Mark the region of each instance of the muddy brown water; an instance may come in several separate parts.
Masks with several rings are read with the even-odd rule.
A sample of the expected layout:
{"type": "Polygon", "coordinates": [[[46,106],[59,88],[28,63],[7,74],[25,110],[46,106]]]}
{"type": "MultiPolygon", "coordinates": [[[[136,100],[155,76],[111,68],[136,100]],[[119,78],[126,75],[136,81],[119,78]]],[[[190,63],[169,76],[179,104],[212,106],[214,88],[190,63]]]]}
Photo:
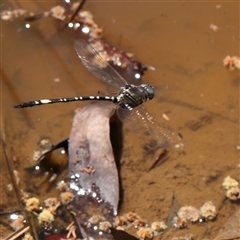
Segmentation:
{"type": "MultiPolygon", "coordinates": [[[[141,137],[131,133],[125,129],[121,173],[124,192],[123,202],[119,211],[120,215],[133,210],[149,222],[162,220],[166,221],[171,211],[174,195],[178,207],[189,205],[199,208],[205,201],[213,201],[218,213],[216,220],[194,224],[189,223],[187,228],[179,230],[169,227],[162,239],[171,239],[175,237],[183,237],[187,234],[194,234],[195,239],[214,238],[229,216],[239,208],[239,204],[225,199],[225,192],[221,186],[224,178],[229,175],[239,181],[239,152],[236,148],[239,144],[239,70],[230,71],[223,66],[222,61],[228,55],[232,56],[239,55],[239,3],[215,1],[203,2],[186,2],[182,1],[168,2],[129,2],[121,1],[113,2],[89,1],[84,7],[93,13],[95,21],[104,29],[105,37],[110,43],[119,47],[125,51],[134,53],[136,59],[141,61],[148,66],[153,66],[155,70],[148,70],[142,81],[157,87],[168,86],[169,91],[157,91],[156,97],[145,105],[148,111],[158,119],[181,132],[186,142],[185,153],[171,151],[167,160],[147,173],[157,154],[145,154],[141,144],[141,137]],[[215,24],[218,28],[217,32],[209,28],[210,24],[215,24]],[[163,112],[171,119],[167,122],[162,116],[163,112]]],[[[24,27],[24,22],[17,19],[13,21],[1,22],[1,69],[2,73],[1,84],[1,130],[6,138],[8,158],[18,157],[18,162],[14,167],[19,171],[23,190],[29,182],[25,174],[25,168],[34,165],[32,154],[36,144],[42,136],[50,136],[54,144],[69,136],[74,110],[88,103],[74,103],[50,105],[25,109],[15,109],[11,107],[23,101],[46,98],[53,98],[93,94],[106,89],[106,85],[91,75],[83,66],[75,53],[73,45],[74,37],[69,31],[56,31],[59,26],[54,19],[47,18],[32,23],[30,29],[24,27]],[[53,80],[60,79],[59,83],[53,80]]],[[[60,2],[29,2],[16,1],[1,3],[2,10],[13,8],[23,8],[36,13],[49,9],[60,2]]],[[[6,186],[10,181],[2,152],[1,183],[2,194],[1,207],[13,210],[16,197],[7,191],[6,186]]],[[[44,197],[51,197],[53,193],[42,190],[44,197]]],[[[1,237],[7,236],[8,230],[2,227],[1,237]]]]}

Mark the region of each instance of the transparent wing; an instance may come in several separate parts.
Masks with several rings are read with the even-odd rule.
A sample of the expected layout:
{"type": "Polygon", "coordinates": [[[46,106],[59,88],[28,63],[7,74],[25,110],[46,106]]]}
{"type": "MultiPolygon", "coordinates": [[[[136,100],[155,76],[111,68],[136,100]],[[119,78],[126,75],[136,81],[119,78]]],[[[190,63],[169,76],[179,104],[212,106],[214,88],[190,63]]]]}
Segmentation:
{"type": "Polygon", "coordinates": [[[157,147],[162,148],[169,148],[180,149],[180,150],[184,148],[184,141],[180,133],[170,127],[162,122],[161,121],[157,121],[152,117],[149,114],[142,105],[135,108],[130,111],[122,108],[118,108],[117,114],[122,121],[126,122],[128,126],[132,131],[140,133],[145,140],[148,141],[152,140],[157,142],[157,147]]]}
{"type": "Polygon", "coordinates": [[[118,107],[116,112],[119,119],[123,122],[127,121],[128,120],[135,122],[135,123],[132,124],[136,124],[132,110],[130,110],[126,108],[124,108],[118,107]]]}
{"type": "Polygon", "coordinates": [[[75,44],[75,49],[84,66],[96,77],[109,84],[117,88],[124,87],[127,83],[123,78],[113,67],[108,64],[107,59],[103,59],[105,55],[100,55],[98,51],[90,44],[85,41],[81,40],[76,40],[74,46],[75,44]]]}

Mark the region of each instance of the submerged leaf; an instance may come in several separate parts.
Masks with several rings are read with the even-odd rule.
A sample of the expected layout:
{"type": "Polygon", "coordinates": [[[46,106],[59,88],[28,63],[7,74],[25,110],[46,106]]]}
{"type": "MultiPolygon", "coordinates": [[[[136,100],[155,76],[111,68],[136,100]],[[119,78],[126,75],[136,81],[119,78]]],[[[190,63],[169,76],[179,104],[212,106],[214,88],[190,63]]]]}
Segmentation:
{"type": "Polygon", "coordinates": [[[240,237],[240,210],[238,210],[229,218],[225,224],[221,229],[218,234],[214,239],[215,240],[222,240],[239,239],[240,237]]]}
{"type": "MultiPolygon", "coordinates": [[[[99,223],[105,221],[112,223],[113,219],[117,212],[119,197],[119,187],[117,170],[114,159],[113,152],[110,140],[110,134],[109,119],[115,111],[115,107],[114,104],[106,102],[95,102],[79,110],[74,117],[73,124],[69,139],[69,167],[70,187],[74,194],[74,199],[71,205],[72,209],[75,213],[75,217],[83,234],[83,237],[90,236],[94,239],[102,239],[113,239],[111,235],[99,230],[99,223]]],[[[108,228],[104,231],[108,232],[108,228]]]]}

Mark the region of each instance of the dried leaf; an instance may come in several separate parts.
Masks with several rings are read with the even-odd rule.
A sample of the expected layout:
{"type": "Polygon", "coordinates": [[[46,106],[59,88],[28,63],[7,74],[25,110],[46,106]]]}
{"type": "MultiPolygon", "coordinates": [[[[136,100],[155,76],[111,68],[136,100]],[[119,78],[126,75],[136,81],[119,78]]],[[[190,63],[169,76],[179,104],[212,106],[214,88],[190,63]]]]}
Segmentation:
{"type": "Polygon", "coordinates": [[[127,240],[137,240],[137,238],[131,235],[124,231],[115,229],[113,228],[111,228],[112,235],[113,235],[115,240],[124,240],[122,239],[127,240]]]}
{"type": "Polygon", "coordinates": [[[240,239],[240,210],[238,210],[230,217],[214,239],[215,240],[225,240],[236,239],[240,239]]]}
{"type": "MultiPolygon", "coordinates": [[[[114,159],[110,138],[110,134],[109,119],[114,112],[115,108],[114,104],[106,102],[95,102],[76,112],[74,119],[73,124],[69,139],[69,168],[70,186],[75,196],[72,204],[72,210],[76,213],[75,217],[83,234],[83,235],[90,236],[93,238],[100,239],[99,231],[94,230],[94,226],[98,226],[99,222],[103,220],[109,221],[111,223],[117,212],[119,197],[119,191],[118,174],[114,159]],[[103,217],[97,222],[92,222],[89,220],[93,215],[103,217]]],[[[103,239],[113,239],[111,235],[106,233],[102,235],[103,239]]]]}

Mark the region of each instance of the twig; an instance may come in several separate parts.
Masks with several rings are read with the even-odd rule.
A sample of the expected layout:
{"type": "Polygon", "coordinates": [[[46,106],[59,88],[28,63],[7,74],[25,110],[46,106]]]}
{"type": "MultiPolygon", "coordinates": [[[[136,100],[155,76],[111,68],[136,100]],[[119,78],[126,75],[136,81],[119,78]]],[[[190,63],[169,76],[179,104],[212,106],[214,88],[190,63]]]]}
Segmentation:
{"type": "Polygon", "coordinates": [[[64,26],[63,28],[65,28],[68,24],[69,23],[72,21],[81,9],[85,3],[86,1],[87,0],[82,0],[78,7],[76,9],[73,13],[70,18],[64,26]]]}
{"type": "Polygon", "coordinates": [[[14,240],[18,238],[18,237],[22,235],[28,231],[29,231],[30,227],[28,226],[15,232],[11,234],[6,238],[3,240],[14,240]]]}
{"type": "Polygon", "coordinates": [[[22,211],[18,209],[15,210],[11,210],[6,212],[0,212],[0,217],[2,215],[6,215],[18,212],[22,211]]]}
{"type": "Polygon", "coordinates": [[[152,169],[156,167],[156,165],[160,163],[161,161],[161,163],[165,160],[167,159],[165,157],[167,156],[168,152],[166,149],[163,149],[163,151],[161,153],[154,162],[147,172],[151,171],[152,169]]]}

